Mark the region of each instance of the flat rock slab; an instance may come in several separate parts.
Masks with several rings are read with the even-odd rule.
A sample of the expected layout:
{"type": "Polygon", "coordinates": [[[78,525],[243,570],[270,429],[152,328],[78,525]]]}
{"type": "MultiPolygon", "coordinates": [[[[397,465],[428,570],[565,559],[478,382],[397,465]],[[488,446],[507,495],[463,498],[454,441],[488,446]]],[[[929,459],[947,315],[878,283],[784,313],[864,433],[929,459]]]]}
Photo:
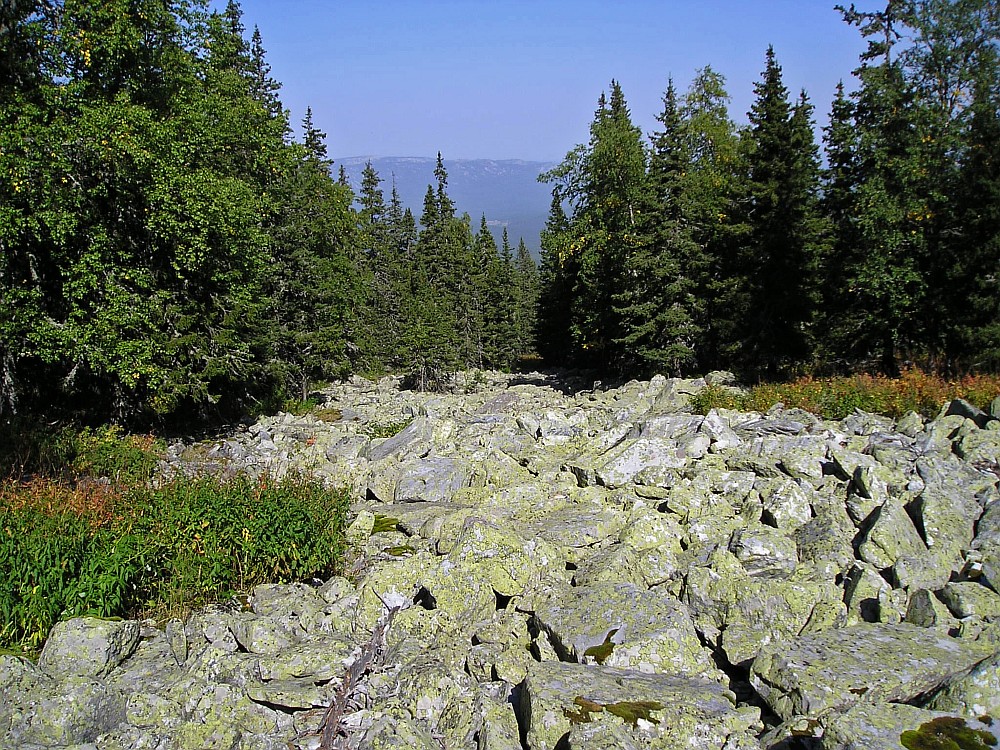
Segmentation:
{"type": "Polygon", "coordinates": [[[710,677],[716,673],[710,652],[702,648],[686,605],[662,591],[643,589],[631,583],[600,582],[583,586],[565,587],[536,609],[535,616],[549,634],[554,646],[572,660],[582,663],[597,663],[605,666],[627,668],[649,673],[710,677]]]}
{"type": "Polygon", "coordinates": [[[993,655],[995,647],[981,642],[961,641],[939,632],[907,624],[864,624],[787,639],[766,645],[754,661],[751,672],[751,682],[759,694],[783,720],[797,715],[816,717],[831,709],[844,710],[859,702],[907,702],[933,691],[950,680],[965,674],[981,661],[993,655]]]}
{"type": "MultiPolygon", "coordinates": [[[[833,719],[825,728],[820,746],[822,750],[906,750],[901,740],[903,732],[917,730],[936,719],[964,720],[945,713],[923,709],[905,704],[871,704],[861,703],[833,719]]],[[[993,733],[991,726],[974,719],[964,719],[969,729],[993,733]]]]}
{"type": "Polygon", "coordinates": [[[755,737],[759,724],[758,709],[735,707],[735,695],[717,683],[698,678],[645,674],[630,670],[557,662],[531,663],[524,685],[523,707],[527,744],[532,750],[555,750],[571,731],[586,735],[590,724],[605,724],[622,739],[627,737],[634,747],[670,750],[686,750],[696,747],[706,750],[727,747],[758,748],[755,737]]]}

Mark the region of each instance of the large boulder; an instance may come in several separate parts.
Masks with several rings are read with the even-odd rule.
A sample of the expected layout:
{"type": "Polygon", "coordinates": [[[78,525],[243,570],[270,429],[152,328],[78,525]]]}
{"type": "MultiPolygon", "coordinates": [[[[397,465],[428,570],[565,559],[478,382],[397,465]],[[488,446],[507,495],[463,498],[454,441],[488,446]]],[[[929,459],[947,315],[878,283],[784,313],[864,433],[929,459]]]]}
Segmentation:
{"type": "Polygon", "coordinates": [[[754,737],[760,726],[758,709],[736,707],[734,695],[718,683],[700,678],[650,674],[606,667],[550,662],[532,665],[524,684],[521,711],[528,746],[534,750],[554,750],[558,747],[573,746],[575,735],[580,747],[595,730],[587,725],[597,724],[609,727],[600,733],[638,748],[670,750],[688,750],[696,739],[698,747],[707,750],[730,748],[748,750],[760,748],[754,737]]]}
{"type": "Polygon", "coordinates": [[[843,711],[860,702],[908,702],[933,691],[971,671],[977,664],[993,655],[994,649],[990,644],[955,639],[939,632],[906,624],[865,624],[783,639],[764,646],[752,665],[751,682],[758,693],[779,717],[786,720],[798,715],[817,717],[831,710],[843,711]]]}

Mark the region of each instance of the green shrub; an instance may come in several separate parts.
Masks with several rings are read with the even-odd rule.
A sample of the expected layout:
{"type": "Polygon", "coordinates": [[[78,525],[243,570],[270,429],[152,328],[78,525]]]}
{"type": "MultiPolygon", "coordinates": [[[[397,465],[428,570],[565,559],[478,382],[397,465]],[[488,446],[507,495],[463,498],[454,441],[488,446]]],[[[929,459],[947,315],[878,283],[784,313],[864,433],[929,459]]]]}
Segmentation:
{"type": "Polygon", "coordinates": [[[103,477],[110,479],[113,483],[130,485],[149,481],[153,475],[163,450],[163,444],[151,436],[123,434],[119,427],[112,425],[95,429],[85,428],[74,437],[74,459],[69,463],[76,476],[103,477]]]}
{"type": "Polygon", "coordinates": [[[396,422],[378,423],[372,423],[367,426],[367,433],[374,439],[384,439],[392,437],[399,433],[413,422],[413,418],[411,417],[396,422]]]}
{"type": "Polygon", "coordinates": [[[689,402],[692,409],[698,414],[706,414],[713,409],[745,410],[747,406],[747,400],[746,395],[729,388],[717,385],[707,385],[697,393],[691,396],[689,402]]]}
{"type": "Polygon", "coordinates": [[[46,480],[28,484],[9,482],[0,487],[0,600],[0,648],[36,651],[57,619],[86,614],[123,617],[162,616],[213,601],[224,601],[261,583],[301,580],[336,573],[344,550],[344,532],[348,503],[347,492],[329,492],[320,482],[302,478],[256,480],[242,477],[227,481],[212,478],[182,479],[154,488],[142,484],[128,491],[102,485],[71,489],[46,480]]]}
{"type": "Polygon", "coordinates": [[[132,527],[160,547],[160,567],[154,572],[158,579],[159,603],[189,602],[196,604],[230,597],[265,582],[286,582],[334,573],[343,551],[348,498],[346,492],[328,492],[320,482],[303,478],[260,481],[241,476],[224,482],[212,477],[178,481],[160,488],[134,490],[130,495],[130,507],[136,511],[132,527]]]}

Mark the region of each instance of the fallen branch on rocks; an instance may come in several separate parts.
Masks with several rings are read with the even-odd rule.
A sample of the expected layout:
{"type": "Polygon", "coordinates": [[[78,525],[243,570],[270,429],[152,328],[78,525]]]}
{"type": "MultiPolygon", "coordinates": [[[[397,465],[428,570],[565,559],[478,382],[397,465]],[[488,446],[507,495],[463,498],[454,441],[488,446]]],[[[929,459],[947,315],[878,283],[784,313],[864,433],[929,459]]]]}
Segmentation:
{"type": "MultiPolygon", "coordinates": [[[[317,731],[310,735],[300,735],[296,741],[309,736],[320,736],[321,740],[318,750],[349,750],[349,736],[342,720],[350,708],[356,709],[354,696],[362,680],[381,666],[386,650],[386,639],[389,628],[395,616],[402,609],[402,604],[386,602],[383,598],[384,611],[374,627],[372,635],[346,673],[341,684],[332,697],[331,701],[324,714],[317,731]]],[[[288,744],[289,750],[294,750],[293,742],[288,744]]]]}

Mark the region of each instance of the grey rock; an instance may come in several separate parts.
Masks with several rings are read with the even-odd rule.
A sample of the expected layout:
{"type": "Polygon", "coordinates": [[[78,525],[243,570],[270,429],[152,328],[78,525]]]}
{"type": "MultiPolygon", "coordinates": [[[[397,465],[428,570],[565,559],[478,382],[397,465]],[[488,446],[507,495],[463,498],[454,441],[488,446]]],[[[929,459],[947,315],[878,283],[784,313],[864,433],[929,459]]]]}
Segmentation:
{"type": "Polygon", "coordinates": [[[906,702],[928,693],[969,672],[976,665],[993,654],[992,645],[958,640],[934,631],[907,624],[866,624],[784,639],[764,646],[752,665],[751,681],[758,693],[779,716],[786,720],[798,715],[817,716],[832,710],[842,711],[859,702],[906,702]]]}
{"type": "Polygon", "coordinates": [[[535,615],[539,623],[548,633],[557,652],[566,660],[633,669],[641,672],[696,676],[717,676],[709,651],[702,649],[687,608],[680,602],[660,590],[647,590],[628,583],[604,582],[562,589],[536,607],[535,615]]]}
{"type": "Polygon", "coordinates": [[[59,679],[74,677],[101,677],[106,675],[131,654],[138,644],[140,633],[139,623],[132,621],[107,620],[90,617],[82,617],[57,623],[49,634],[39,659],[39,667],[52,678],[59,679]]]}
{"type": "MultiPolygon", "coordinates": [[[[835,715],[826,720],[820,750],[905,750],[900,738],[904,731],[918,729],[928,721],[954,715],[946,712],[928,710],[905,704],[887,703],[860,703],[841,714],[835,715]]],[[[989,727],[978,720],[972,720],[968,725],[974,729],[989,731],[989,727]]]]}
{"type": "Polygon", "coordinates": [[[522,721],[527,731],[527,745],[535,750],[554,750],[575,725],[589,722],[622,728],[616,735],[627,737],[639,747],[679,750],[690,747],[691,738],[697,737],[699,748],[753,747],[753,736],[759,726],[759,712],[755,709],[735,708],[733,694],[717,683],[697,678],[642,673],[605,667],[550,662],[532,665],[525,682],[522,706],[522,721]],[[637,709],[650,718],[637,718],[634,724],[612,713],[612,709],[621,712],[637,709]]]}
{"type": "Polygon", "coordinates": [[[945,416],[957,415],[971,420],[980,428],[985,428],[989,420],[997,418],[985,412],[964,399],[958,398],[951,401],[948,405],[945,411],[945,416]]]}

